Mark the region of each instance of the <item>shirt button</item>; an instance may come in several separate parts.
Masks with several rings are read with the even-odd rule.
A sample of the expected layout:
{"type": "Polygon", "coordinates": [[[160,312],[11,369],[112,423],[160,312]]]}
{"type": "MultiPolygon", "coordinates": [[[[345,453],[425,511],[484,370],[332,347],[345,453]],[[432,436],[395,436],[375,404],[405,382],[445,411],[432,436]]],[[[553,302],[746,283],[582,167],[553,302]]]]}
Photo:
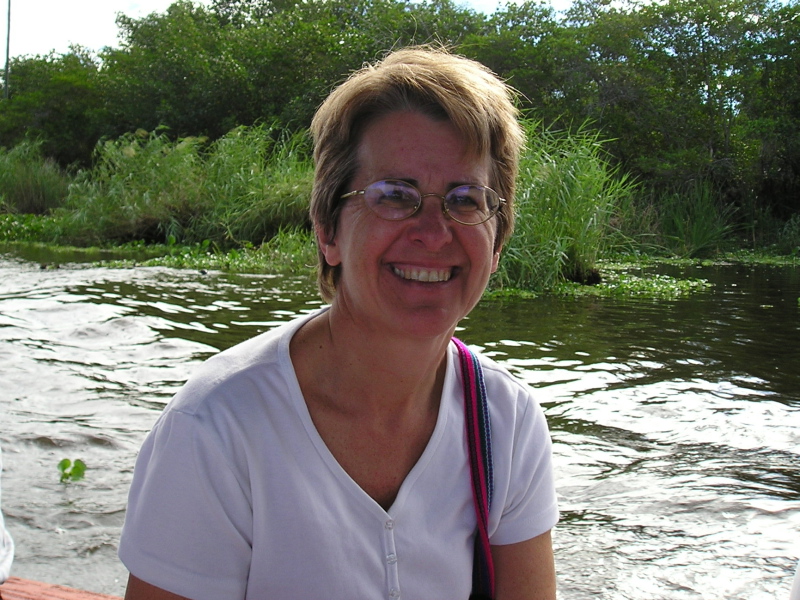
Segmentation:
{"type": "Polygon", "coordinates": [[[385,522],[385,529],[390,530],[391,530],[394,528],[394,524],[393,520],[389,520],[385,522]]]}
{"type": "Polygon", "coordinates": [[[391,565],[392,564],[396,564],[398,560],[396,554],[392,553],[386,556],[386,562],[391,565]]]}
{"type": "Polygon", "coordinates": [[[389,593],[389,597],[393,599],[399,598],[400,596],[400,591],[396,588],[392,588],[389,593]]]}

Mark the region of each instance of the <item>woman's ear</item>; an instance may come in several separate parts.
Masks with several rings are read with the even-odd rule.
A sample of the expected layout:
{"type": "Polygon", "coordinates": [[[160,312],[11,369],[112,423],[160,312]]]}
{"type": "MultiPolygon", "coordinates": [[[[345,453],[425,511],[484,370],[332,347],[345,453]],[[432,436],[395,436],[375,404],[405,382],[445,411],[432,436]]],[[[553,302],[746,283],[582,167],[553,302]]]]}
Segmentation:
{"type": "Polygon", "coordinates": [[[327,264],[332,267],[339,265],[341,261],[333,232],[319,224],[315,224],[314,228],[318,246],[320,250],[325,258],[327,264]]]}
{"type": "Polygon", "coordinates": [[[494,251],[492,258],[491,269],[491,273],[495,273],[499,265],[499,261],[501,253],[501,249],[498,249],[494,251]]]}

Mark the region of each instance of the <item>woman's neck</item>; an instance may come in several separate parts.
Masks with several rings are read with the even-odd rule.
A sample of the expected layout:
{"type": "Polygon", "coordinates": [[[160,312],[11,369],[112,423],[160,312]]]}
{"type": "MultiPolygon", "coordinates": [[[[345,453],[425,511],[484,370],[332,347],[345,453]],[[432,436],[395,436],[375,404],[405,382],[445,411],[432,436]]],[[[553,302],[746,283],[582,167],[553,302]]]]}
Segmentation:
{"type": "Polygon", "coordinates": [[[452,334],[420,339],[388,334],[353,324],[349,319],[342,319],[333,308],[313,319],[296,333],[291,346],[292,358],[303,388],[326,395],[338,404],[355,404],[348,409],[363,411],[370,411],[387,416],[387,412],[402,412],[409,409],[418,410],[434,402],[438,405],[445,372],[447,346],[452,334]]]}

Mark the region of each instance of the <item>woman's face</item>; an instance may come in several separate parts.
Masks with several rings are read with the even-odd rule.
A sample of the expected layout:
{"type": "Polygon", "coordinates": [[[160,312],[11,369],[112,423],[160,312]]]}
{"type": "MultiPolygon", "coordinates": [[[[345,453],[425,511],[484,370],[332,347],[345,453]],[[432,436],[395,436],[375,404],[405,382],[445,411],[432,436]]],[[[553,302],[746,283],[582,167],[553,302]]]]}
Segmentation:
{"type": "MultiPolygon", "coordinates": [[[[494,218],[480,225],[467,226],[449,219],[443,214],[441,197],[424,197],[422,208],[410,218],[400,221],[384,221],[367,207],[362,196],[356,195],[342,208],[335,238],[330,240],[319,230],[320,246],[328,264],[342,268],[333,305],[345,311],[362,327],[418,337],[451,335],[456,325],[478,302],[491,274],[497,268],[499,253],[494,250],[496,224],[494,218]]],[[[384,179],[399,179],[413,184],[424,194],[432,193],[444,195],[455,186],[466,184],[490,186],[490,159],[468,154],[461,137],[449,122],[435,120],[416,112],[394,112],[379,118],[366,127],[357,150],[358,168],[348,190],[361,190],[371,183],[384,179]]]]}

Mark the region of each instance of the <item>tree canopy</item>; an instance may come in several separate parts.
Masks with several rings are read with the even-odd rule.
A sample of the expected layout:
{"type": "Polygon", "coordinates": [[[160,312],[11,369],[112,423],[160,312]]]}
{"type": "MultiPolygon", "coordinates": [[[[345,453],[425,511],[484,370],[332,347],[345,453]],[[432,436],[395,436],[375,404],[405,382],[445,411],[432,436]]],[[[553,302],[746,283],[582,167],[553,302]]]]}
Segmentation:
{"type": "Polygon", "coordinates": [[[10,147],[31,136],[42,140],[45,152],[63,164],[89,164],[96,142],[140,129],[165,131],[171,137],[204,136],[216,140],[237,126],[264,122],[290,131],[306,128],[318,104],[349,72],[395,48],[418,43],[440,43],[486,64],[520,92],[520,109],[548,126],[572,131],[589,125],[609,141],[607,148],[620,168],[653,189],[662,190],[700,180],[710,183],[727,203],[761,207],[785,216],[800,209],[800,6],[796,0],[667,0],[645,3],[634,0],[578,0],[563,14],[540,2],[509,3],[489,16],[461,7],[451,0],[413,2],[406,0],[214,0],[209,8],[179,0],[165,11],[140,18],[118,17],[122,43],[95,55],[77,46],[65,54],[17,57],[11,60],[10,100],[0,101],[0,146],[10,147]]]}

